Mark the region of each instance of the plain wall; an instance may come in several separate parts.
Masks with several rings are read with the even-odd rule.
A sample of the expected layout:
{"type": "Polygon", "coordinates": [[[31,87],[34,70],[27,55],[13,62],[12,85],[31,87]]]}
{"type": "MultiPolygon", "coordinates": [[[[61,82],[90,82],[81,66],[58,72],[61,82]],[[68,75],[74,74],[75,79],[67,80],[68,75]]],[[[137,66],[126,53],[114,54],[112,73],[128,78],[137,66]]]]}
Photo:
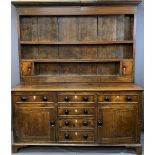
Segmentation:
{"type": "Polygon", "coordinates": [[[13,86],[17,85],[20,81],[19,68],[18,50],[18,41],[17,26],[16,11],[14,6],[12,4],[11,6],[11,85],[13,86]]]}
{"type": "MultiPolygon", "coordinates": [[[[136,57],[135,66],[135,82],[141,86],[144,87],[144,3],[142,3],[138,6],[137,13],[137,22],[136,29],[137,33],[136,40],[136,52],[135,59],[136,57]]],[[[17,34],[16,17],[16,11],[14,6],[11,6],[11,85],[14,86],[19,83],[20,83],[19,71],[19,67],[18,50],[18,41],[17,34]]]]}

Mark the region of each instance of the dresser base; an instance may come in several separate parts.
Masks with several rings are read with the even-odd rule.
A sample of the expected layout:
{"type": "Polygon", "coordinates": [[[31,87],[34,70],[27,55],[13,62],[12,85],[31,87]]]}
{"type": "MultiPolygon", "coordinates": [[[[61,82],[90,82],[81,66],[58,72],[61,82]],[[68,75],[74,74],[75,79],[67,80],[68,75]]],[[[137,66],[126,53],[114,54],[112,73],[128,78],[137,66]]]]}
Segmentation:
{"type": "Polygon", "coordinates": [[[60,144],[52,143],[54,144],[44,143],[43,144],[37,143],[16,143],[12,144],[12,151],[13,153],[17,153],[19,149],[30,146],[40,146],[38,147],[43,146],[67,146],[65,147],[70,146],[74,146],[78,147],[82,146],[81,147],[83,146],[92,147],[92,146],[97,147],[126,147],[128,149],[133,149],[135,150],[137,155],[142,155],[142,148],[141,144],[111,144],[109,145],[105,144],[107,145],[103,144],[60,144]]]}

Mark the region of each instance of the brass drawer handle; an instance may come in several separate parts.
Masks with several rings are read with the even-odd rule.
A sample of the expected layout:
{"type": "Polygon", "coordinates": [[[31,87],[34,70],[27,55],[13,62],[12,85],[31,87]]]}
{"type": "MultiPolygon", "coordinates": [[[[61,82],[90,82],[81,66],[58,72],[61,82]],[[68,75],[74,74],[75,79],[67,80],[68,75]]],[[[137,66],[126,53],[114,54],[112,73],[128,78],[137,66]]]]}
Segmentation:
{"type": "Polygon", "coordinates": [[[68,96],[65,96],[64,99],[67,103],[70,99],[68,96]]]}
{"type": "Polygon", "coordinates": [[[42,100],[43,98],[43,101],[48,101],[48,97],[47,96],[43,96],[42,100]]]}
{"type": "Polygon", "coordinates": [[[22,101],[26,101],[27,99],[27,97],[26,96],[22,96],[21,99],[22,101]]]}

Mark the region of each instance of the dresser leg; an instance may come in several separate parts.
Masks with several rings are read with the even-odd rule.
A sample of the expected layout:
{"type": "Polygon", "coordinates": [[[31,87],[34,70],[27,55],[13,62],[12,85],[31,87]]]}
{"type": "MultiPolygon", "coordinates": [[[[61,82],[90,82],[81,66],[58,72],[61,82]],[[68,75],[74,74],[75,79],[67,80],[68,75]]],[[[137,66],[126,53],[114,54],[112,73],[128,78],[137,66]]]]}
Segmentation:
{"type": "Polygon", "coordinates": [[[23,148],[28,146],[18,145],[12,145],[12,153],[17,153],[20,148],[23,148]]]}
{"type": "Polygon", "coordinates": [[[139,146],[135,147],[136,154],[138,155],[142,155],[142,146],[139,146]]]}
{"type": "Polygon", "coordinates": [[[132,145],[134,146],[131,145],[125,147],[129,149],[134,149],[136,153],[136,155],[142,155],[142,147],[139,143],[139,145],[134,145],[136,146],[132,145]]]}
{"type": "Polygon", "coordinates": [[[19,148],[19,146],[12,145],[12,153],[17,153],[19,148]]]}

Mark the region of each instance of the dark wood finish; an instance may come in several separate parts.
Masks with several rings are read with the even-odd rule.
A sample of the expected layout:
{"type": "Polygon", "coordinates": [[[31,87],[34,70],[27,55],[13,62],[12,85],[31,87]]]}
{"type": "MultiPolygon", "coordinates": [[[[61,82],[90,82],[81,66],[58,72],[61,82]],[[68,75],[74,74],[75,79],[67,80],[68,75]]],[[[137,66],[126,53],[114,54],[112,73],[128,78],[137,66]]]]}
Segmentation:
{"type": "Polygon", "coordinates": [[[142,89],[134,83],[135,40],[136,36],[135,26],[136,22],[136,6],[141,0],[130,0],[88,1],[80,1],[51,2],[47,1],[33,2],[21,2],[17,1],[11,2],[17,7],[18,19],[19,59],[21,83],[12,89],[13,134],[14,141],[12,147],[12,151],[16,153],[19,148],[27,146],[124,146],[128,148],[134,148],[138,155],[141,154],[140,135],[141,123],[142,89]]]}

